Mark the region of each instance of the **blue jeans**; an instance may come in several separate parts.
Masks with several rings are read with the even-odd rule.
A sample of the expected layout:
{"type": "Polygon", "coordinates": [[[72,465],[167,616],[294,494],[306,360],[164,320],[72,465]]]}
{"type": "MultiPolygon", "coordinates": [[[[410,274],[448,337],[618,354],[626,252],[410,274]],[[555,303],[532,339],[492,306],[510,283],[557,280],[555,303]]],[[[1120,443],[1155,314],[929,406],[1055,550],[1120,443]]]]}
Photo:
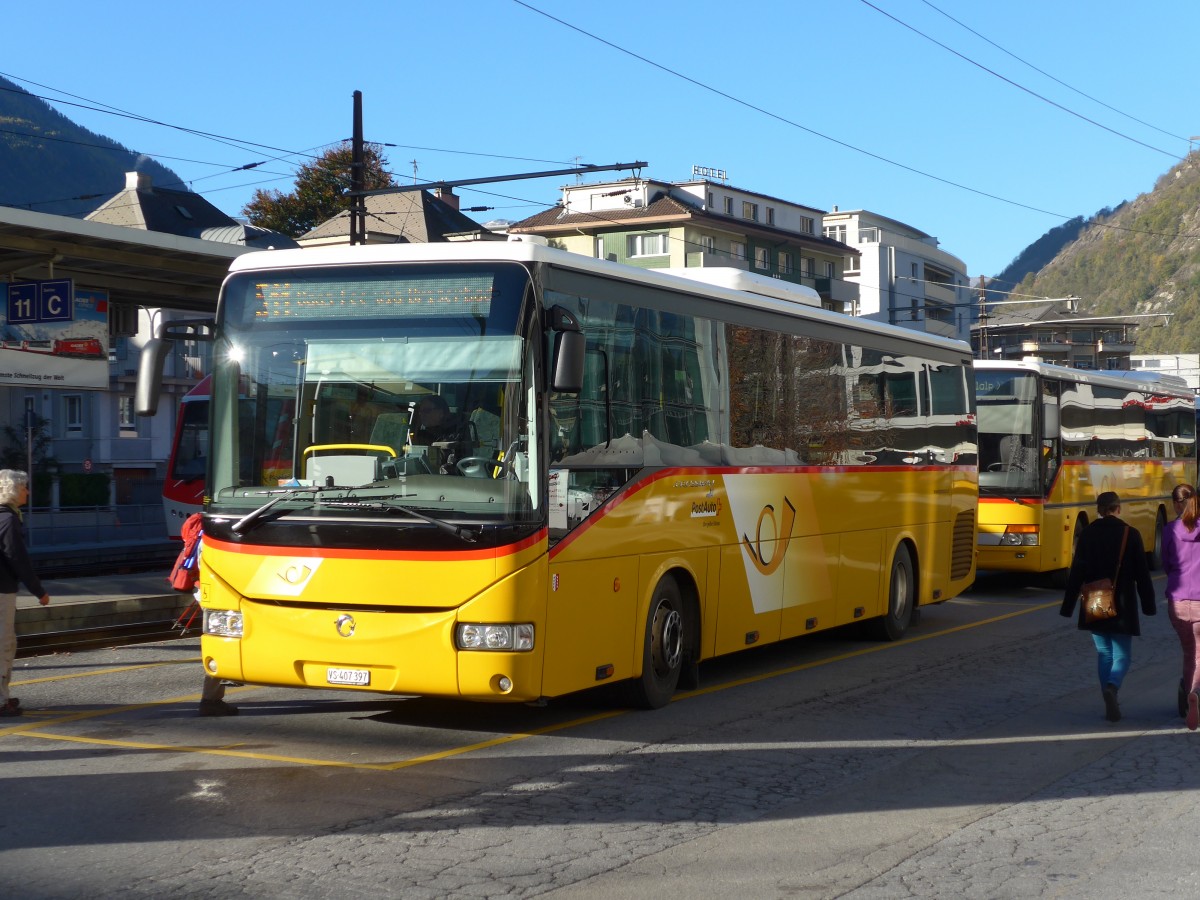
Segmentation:
{"type": "Polygon", "coordinates": [[[1102,688],[1110,684],[1119,689],[1130,665],[1132,649],[1132,635],[1117,633],[1112,634],[1093,632],[1092,637],[1098,654],[1098,675],[1102,688]]]}

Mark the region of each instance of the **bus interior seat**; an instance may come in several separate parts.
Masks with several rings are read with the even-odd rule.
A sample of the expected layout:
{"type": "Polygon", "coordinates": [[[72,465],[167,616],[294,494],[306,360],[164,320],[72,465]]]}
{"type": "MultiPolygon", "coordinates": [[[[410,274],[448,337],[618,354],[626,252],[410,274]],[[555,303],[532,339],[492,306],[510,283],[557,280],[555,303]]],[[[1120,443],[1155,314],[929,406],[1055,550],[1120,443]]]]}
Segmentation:
{"type": "Polygon", "coordinates": [[[405,413],[385,413],[378,416],[373,426],[369,441],[370,444],[388,446],[393,450],[396,456],[401,456],[406,445],[409,432],[409,415],[405,413]]]}

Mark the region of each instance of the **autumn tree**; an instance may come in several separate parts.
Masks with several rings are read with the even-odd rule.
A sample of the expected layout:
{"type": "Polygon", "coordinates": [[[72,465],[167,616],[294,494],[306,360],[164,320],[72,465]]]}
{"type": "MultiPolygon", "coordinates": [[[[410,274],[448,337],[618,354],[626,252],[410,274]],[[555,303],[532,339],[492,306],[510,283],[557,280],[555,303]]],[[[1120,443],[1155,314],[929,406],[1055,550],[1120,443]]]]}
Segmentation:
{"type": "MultiPolygon", "coordinates": [[[[242,213],[253,225],[277,231],[292,237],[298,237],[350,207],[351,166],[353,155],[352,144],[347,141],[328,150],[315,160],[300,167],[293,190],[289,193],[273,190],[256,190],[251,201],[243,208],[242,213]]],[[[376,190],[395,186],[395,182],[386,168],[388,164],[379,145],[364,144],[364,185],[366,190],[376,190]]]]}

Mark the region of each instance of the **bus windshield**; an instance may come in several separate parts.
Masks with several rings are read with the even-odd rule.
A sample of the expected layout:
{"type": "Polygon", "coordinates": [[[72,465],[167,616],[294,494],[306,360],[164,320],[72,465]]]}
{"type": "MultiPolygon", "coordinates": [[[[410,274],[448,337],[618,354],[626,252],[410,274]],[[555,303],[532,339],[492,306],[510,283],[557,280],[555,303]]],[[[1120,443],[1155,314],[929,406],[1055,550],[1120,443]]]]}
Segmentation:
{"type": "Polygon", "coordinates": [[[224,286],[214,362],[210,512],[242,517],[272,502],[272,516],[310,516],[367,521],[412,521],[415,509],[434,519],[476,520],[479,524],[534,520],[542,506],[536,451],[538,440],[532,398],[535,345],[522,331],[532,314],[525,308],[529,278],[520,266],[462,264],[454,267],[368,267],[241,273],[224,286]]]}
{"type": "Polygon", "coordinates": [[[1039,491],[1039,469],[1042,444],[1034,428],[1038,420],[1037,403],[1039,399],[1037,379],[1035,375],[1004,371],[977,372],[977,412],[980,468],[979,485],[980,494],[1029,495],[1039,491]]]}

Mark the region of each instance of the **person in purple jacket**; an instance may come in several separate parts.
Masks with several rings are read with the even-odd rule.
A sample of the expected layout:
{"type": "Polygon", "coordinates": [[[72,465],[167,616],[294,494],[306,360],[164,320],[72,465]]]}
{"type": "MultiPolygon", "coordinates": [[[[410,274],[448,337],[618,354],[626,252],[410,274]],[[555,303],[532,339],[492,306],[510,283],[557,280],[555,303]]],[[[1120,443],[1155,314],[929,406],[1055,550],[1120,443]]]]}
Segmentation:
{"type": "Polygon", "coordinates": [[[1197,692],[1200,687],[1200,528],[1196,525],[1200,516],[1200,500],[1192,484],[1180,484],[1173,489],[1172,496],[1177,518],[1168,525],[1163,535],[1163,567],[1167,576],[1166,593],[1169,619],[1179,638],[1182,650],[1182,676],[1178,691],[1178,710],[1190,730],[1195,730],[1200,722],[1200,696],[1197,692]]]}

